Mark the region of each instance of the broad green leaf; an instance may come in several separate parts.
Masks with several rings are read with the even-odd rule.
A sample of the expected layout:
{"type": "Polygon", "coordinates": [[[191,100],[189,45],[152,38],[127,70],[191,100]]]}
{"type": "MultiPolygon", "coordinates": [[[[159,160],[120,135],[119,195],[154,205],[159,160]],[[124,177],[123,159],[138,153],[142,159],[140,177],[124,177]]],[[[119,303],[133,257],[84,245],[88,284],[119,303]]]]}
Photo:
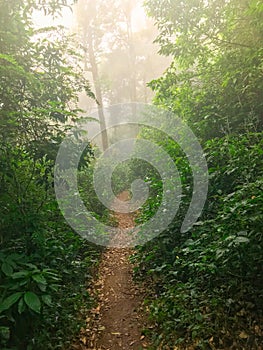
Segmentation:
{"type": "Polygon", "coordinates": [[[6,298],[0,305],[0,313],[6,310],[7,310],[13,305],[17,302],[22,295],[24,293],[20,292],[16,292],[18,293],[15,293],[6,298]]]}
{"type": "Polygon", "coordinates": [[[11,265],[5,262],[2,265],[1,269],[6,276],[11,276],[13,273],[13,269],[11,265]]]}
{"type": "Polygon", "coordinates": [[[17,272],[16,272],[12,274],[12,278],[15,279],[17,279],[28,276],[29,274],[29,272],[25,270],[17,272]]]}
{"type": "Polygon", "coordinates": [[[39,298],[35,293],[31,292],[26,292],[24,296],[25,303],[27,304],[29,308],[37,313],[40,313],[41,303],[39,298]]]}

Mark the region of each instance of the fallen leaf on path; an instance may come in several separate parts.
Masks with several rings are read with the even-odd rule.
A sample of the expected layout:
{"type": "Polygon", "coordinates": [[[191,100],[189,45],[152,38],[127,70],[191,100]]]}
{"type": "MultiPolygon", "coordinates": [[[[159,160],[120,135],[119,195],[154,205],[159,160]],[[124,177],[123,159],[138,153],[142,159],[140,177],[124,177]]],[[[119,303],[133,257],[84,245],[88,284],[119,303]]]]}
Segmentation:
{"type": "Polygon", "coordinates": [[[240,338],[243,339],[247,339],[249,337],[248,334],[246,334],[243,330],[239,335],[240,338]]]}
{"type": "Polygon", "coordinates": [[[87,343],[87,338],[85,337],[83,337],[80,339],[83,344],[86,345],[87,343]]]}

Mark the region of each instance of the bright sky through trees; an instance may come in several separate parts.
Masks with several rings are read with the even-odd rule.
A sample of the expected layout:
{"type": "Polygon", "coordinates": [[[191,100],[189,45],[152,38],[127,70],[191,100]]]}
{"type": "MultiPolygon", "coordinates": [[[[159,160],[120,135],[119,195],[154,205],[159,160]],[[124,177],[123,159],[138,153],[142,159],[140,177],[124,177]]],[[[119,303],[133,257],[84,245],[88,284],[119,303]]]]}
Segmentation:
{"type": "MultiPolygon", "coordinates": [[[[34,11],[33,17],[33,21],[34,25],[38,28],[49,26],[57,25],[61,25],[65,27],[70,29],[74,25],[75,21],[74,16],[74,7],[72,11],[70,8],[63,8],[61,12],[61,16],[56,15],[56,18],[52,18],[52,16],[45,15],[44,17],[43,12],[38,11],[34,11]]],[[[141,3],[139,3],[133,11],[132,18],[132,24],[134,32],[139,31],[145,27],[146,23],[146,15],[141,3]]]]}

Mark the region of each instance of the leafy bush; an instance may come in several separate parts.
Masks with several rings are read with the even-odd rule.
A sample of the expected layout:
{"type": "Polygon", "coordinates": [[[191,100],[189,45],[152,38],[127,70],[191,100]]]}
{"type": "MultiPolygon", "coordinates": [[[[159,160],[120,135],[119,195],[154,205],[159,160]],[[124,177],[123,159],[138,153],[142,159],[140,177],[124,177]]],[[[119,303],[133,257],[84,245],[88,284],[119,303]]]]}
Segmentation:
{"type": "MultiPolygon", "coordinates": [[[[235,345],[239,348],[255,349],[262,341],[262,336],[259,330],[262,314],[263,300],[262,287],[263,237],[262,233],[263,207],[263,181],[262,134],[255,134],[221,138],[206,142],[205,151],[209,166],[210,182],[207,203],[199,222],[187,233],[178,233],[190,199],[184,199],[178,214],[170,228],[144,247],[138,247],[135,257],[138,263],[137,274],[150,279],[155,286],[153,293],[157,297],[148,301],[152,319],[156,322],[156,332],[153,336],[157,346],[172,349],[176,343],[184,347],[195,344],[195,348],[210,349],[223,349],[235,345]]],[[[151,214],[151,206],[147,203],[142,214],[142,221],[151,214]]],[[[149,198],[148,203],[152,203],[153,198],[149,198]]],[[[181,173],[188,170],[183,167],[181,173]]]]}
{"type": "MultiPolygon", "coordinates": [[[[82,311],[90,306],[92,301],[87,292],[87,284],[100,253],[99,249],[83,240],[68,228],[59,210],[55,198],[53,169],[58,148],[69,129],[80,116],[78,105],[79,92],[84,90],[88,96],[93,97],[88,81],[84,78],[79,65],[80,57],[77,49],[61,28],[48,28],[44,36],[45,30],[34,31],[31,18],[33,9],[55,16],[69,3],[65,1],[51,0],[40,1],[0,0],[0,81],[0,250],[0,349],[24,350],[37,349],[54,349],[65,348],[78,331],[82,322],[82,311]]],[[[90,144],[83,154],[80,164],[80,171],[87,168],[92,157],[90,144]]]]}

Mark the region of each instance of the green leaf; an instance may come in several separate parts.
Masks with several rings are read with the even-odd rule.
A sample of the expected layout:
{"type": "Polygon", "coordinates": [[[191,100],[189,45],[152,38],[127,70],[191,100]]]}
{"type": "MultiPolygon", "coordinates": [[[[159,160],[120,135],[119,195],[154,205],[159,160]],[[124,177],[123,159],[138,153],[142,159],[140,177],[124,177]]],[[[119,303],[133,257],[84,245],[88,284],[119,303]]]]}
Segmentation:
{"type": "Polygon", "coordinates": [[[40,284],[42,284],[46,285],[47,283],[46,279],[41,275],[39,274],[35,274],[37,275],[33,275],[32,277],[34,281],[40,284]]]}
{"type": "Polygon", "coordinates": [[[6,298],[0,305],[0,313],[6,310],[7,310],[13,305],[17,302],[22,295],[24,293],[20,292],[16,292],[18,293],[15,293],[6,298]]]}
{"type": "Polygon", "coordinates": [[[37,313],[40,313],[41,303],[39,298],[35,293],[31,292],[26,292],[24,296],[25,303],[27,304],[29,308],[37,313]]]}
{"type": "Polygon", "coordinates": [[[12,274],[12,278],[14,279],[18,279],[22,277],[25,277],[29,275],[29,272],[25,270],[17,272],[16,272],[12,274]]]}
{"type": "Polygon", "coordinates": [[[247,237],[241,236],[235,238],[235,243],[248,243],[250,241],[247,237]]]}
{"type": "Polygon", "coordinates": [[[21,314],[25,311],[26,307],[26,305],[23,298],[22,297],[19,301],[18,306],[18,310],[19,314],[21,314]]]}
{"type": "Polygon", "coordinates": [[[13,269],[11,265],[5,262],[2,265],[1,269],[6,276],[11,276],[13,273],[13,269]]]}
{"type": "Polygon", "coordinates": [[[50,295],[43,295],[42,298],[42,300],[46,305],[51,306],[52,306],[52,299],[50,295]]]}
{"type": "Polygon", "coordinates": [[[5,60],[5,61],[14,65],[17,65],[17,63],[15,59],[10,55],[2,54],[0,54],[0,58],[1,60],[5,60]]]}
{"type": "Polygon", "coordinates": [[[38,283],[38,288],[43,292],[45,292],[47,288],[47,284],[44,284],[38,283]]]}

